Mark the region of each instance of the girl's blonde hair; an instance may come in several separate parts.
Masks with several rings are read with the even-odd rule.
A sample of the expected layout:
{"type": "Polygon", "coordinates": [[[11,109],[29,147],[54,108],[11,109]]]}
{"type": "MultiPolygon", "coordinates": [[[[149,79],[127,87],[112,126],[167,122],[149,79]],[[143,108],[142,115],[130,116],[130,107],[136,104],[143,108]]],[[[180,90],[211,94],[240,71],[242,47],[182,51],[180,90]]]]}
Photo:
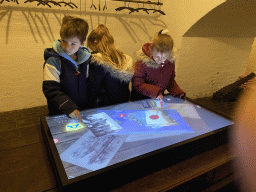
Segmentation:
{"type": "Polygon", "coordinates": [[[105,25],[101,24],[99,26],[90,33],[87,39],[87,46],[92,50],[101,53],[104,60],[109,62],[116,67],[121,69],[125,67],[125,55],[119,50],[115,47],[114,43],[114,39],[112,35],[110,33],[108,29],[105,25]]]}
{"type": "Polygon", "coordinates": [[[163,53],[164,52],[171,52],[173,48],[173,40],[170,35],[166,34],[158,34],[154,39],[152,45],[152,51],[157,52],[163,53]]]}

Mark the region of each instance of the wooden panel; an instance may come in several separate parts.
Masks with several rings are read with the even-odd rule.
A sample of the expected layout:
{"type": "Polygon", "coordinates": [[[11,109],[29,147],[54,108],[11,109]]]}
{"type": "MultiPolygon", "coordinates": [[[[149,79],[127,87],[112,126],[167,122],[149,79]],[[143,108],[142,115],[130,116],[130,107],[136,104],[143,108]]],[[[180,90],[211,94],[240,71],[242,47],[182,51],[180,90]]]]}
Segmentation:
{"type": "Polygon", "coordinates": [[[57,188],[52,188],[54,189],[47,190],[47,192],[60,192],[61,190],[57,188]]]}
{"type": "Polygon", "coordinates": [[[215,170],[215,172],[214,176],[211,180],[212,183],[217,182],[228,176],[229,176],[229,174],[234,172],[233,168],[231,163],[227,163],[229,164],[224,164],[219,167],[219,168],[215,170]]]}
{"type": "Polygon", "coordinates": [[[0,120],[1,124],[0,128],[0,132],[2,131],[6,131],[23,128],[35,125],[39,125],[40,123],[40,116],[49,114],[48,113],[48,111],[47,106],[42,106],[38,107],[32,108],[6,112],[0,113],[0,120]]]}
{"type": "MultiPolygon", "coordinates": [[[[209,187],[212,188],[211,186],[215,186],[216,190],[218,189],[217,186],[227,178],[230,177],[231,180],[232,173],[233,175],[232,169],[222,169],[225,167],[231,167],[231,161],[229,161],[225,163],[214,169],[210,170],[207,172],[201,175],[197,176],[186,182],[172,189],[172,192],[189,191],[202,191],[208,189],[209,187]],[[218,180],[213,179],[216,175],[216,174],[220,173],[221,171],[221,175],[218,176],[218,180]]],[[[221,186],[218,187],[221,188],[221,186]]]]}
{"type": "Polygon", "coordinates": [[[227,144],[222,146],[187,160],[165,169],[159,171],[145,177],[137,180],[131,183],[125,185],[112,191],[117,192],[131,192],[129,191],[137,192],[135,191],[141,192],[145,191],[149,192],[162,191],[166,191],[176,187],[203,174],[204,174],[213,169],[231,160],[228,152],[228,148],[227,144]]]}
{"type": "Polygon", "coordinates": [[[54,188],[47,191],[48,192],[60,192],[60,189],[56,188],[54,188]]]}
{"type": "Polygon", "coordinates": [[[21,147],[15,149],[3,151],[0,152],[1,162],[0,172],[1,190],[6,192],[8,191],[12,192],[23,191],[45,191],[49,189],[52,189],[56,187],[56,182],[53,171],[51,167],[50,162],[48,158],[46,149],[43,143],[38,143],[32,145],[21,147]]]}
{"type": "Polygon", "coordinates": [[[236,106],[236,102],[221,102],[213,100],[212,97],[203,97],[205,98],[201,98],[193,100],[193,101],[198,103],[202,106],[207,108],[222,115],[232,119],[233,117],[234,119],[234,111],[236,106]]]}
{"type": "Polygon", "coordinates": [[[42,134],[40,130],[40,126],[39,124],[37,125],[33,125],[26,127],[21,128],[7,131],[4,131],[0,132],[0,151],[7,150],[13,148],[20,147],[36,143],[41,142],[43,142],[43,138],[42,134]]]}

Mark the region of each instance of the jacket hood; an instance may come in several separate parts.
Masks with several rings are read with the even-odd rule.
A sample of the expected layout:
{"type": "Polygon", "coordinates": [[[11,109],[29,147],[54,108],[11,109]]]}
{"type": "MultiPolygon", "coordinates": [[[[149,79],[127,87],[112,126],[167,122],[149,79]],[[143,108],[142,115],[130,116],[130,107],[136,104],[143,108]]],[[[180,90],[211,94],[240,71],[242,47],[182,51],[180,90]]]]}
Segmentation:
{"type": "Polygon", "coordinates": [[[52,49],[50,48],[45,49],[44,53],[44,57],[45,61],[50,57],[62,57],[70,61],[77,67],[81,64],[88,60],[90,58],[91,54],[90,50],[88,48],[84,47],[79,48],[77,52],[78,60],[79,61],[74,61],[68,54],[64,52],[60,45],[60,40],[56,40],[53,44],[52,49]],[[55,51],[52,51],[53,50],[55,51]]]}
{"type": "Polygon", "coordinates": [[[142,48],[143,53],[148,57],[151,57],[152,49],[152,43],[147,43],[143,45],[142,48]]]}
{"type": "MultiPolygon", "coordinates": [[[[152,51],[152,43],[147,43],[143,45],[141,50],[139,50],[136,52],[137,60],[142,62],[144,64],[150,67],[157,68],[160,66],[160,65],[156,63],[151,55],[152,51]]],[[[175,59],[172,55],[172,53],[169,58],[166,60],[168,60],[173,63],[175,59]]]]}
{"type": "Polygon", "coordinates": [[[96,61],[96,64],[94,65],[98,65],[104,68],[105,72],[109,72],[111,76],[115,78],[120,80],[121,81],[127,82],[131,81],[132,75],[133,77],[133,72],[128,70],[122,70],[116,67],[112,64],[108,62],[103,59],[101,53],[95,53],[97,54],[93,54],[93,56],[92,60],[96,61]]]}

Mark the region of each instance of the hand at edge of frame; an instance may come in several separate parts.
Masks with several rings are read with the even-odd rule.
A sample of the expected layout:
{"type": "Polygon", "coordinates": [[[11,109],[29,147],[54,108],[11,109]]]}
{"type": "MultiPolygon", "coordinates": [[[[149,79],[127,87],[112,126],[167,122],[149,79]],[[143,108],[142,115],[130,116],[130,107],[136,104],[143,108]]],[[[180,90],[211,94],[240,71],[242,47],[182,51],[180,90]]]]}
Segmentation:
{"type": "Polygon", "coordinates": [[[80,111],[76,109],[77,110],[74,110],[71,114],[70,112],[69,117],[74,118],[78,118],[79,122],[83,122],[82,121],[80,114],[80,111]]]}
{"type": "Polygon", "coordinates": [[[158,99],[162,100],[163,99],[163,95],[161,94],[160,93],[156,99],[158,99]]]}

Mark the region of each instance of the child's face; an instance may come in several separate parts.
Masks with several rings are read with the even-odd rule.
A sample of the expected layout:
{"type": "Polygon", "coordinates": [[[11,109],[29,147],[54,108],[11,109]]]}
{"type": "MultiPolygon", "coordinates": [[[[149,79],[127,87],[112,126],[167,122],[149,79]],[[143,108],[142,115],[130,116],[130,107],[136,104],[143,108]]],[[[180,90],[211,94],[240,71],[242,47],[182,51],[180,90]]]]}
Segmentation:
{"type": "Polygon", "coordinates": [[[61,43],[60,45],[63,50],[64,51],[70,56],[72,56],[77,52],[79,48],[84,46],[84,41],[82,44],[80,41],[78,37],[72,37],[70,38],[61,38],[61,43]]]}
{"type": "Polygon", "coordinates": [[[169,57],[171,52],[165,52],[161,53],[161,52],[154,51],[152,52],[153,58],[154,59],[156,63],[160,65],[160,64],[165,62],[168,58],[169,57]]]}

